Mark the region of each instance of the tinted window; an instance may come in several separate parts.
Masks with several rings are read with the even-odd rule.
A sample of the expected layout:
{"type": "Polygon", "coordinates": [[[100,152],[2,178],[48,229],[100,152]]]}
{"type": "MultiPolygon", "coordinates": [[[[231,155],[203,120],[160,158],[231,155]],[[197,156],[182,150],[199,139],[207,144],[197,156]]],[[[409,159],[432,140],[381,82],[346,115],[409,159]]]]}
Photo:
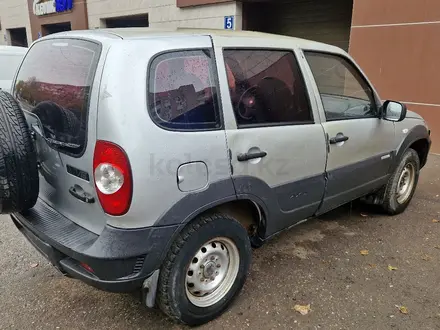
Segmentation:
{"type": "Polygon", "coordinates": [[[195,50],[191,51],[172,52],[160,55],[153,60],[149,74],[149,111],[154,121],[160,126],[171,129],[186,130],[213,129],[221,127],[217,97],[217,91],[215,79],[212,54],[209,50],[195,50]]]}
{"type": "Polygon", "coordinates": [[[306,52],[305,54],[312,71],[320,93],[322,100],[327,120],[335,120],[376,116],[376,105],[374,99],[372,90],[361,74],[351,62],[344,58],[336,55],[311,52],[306,52]]]}
{"type": "Polygon", "coordinates": [[[224,51],[224,56],[231,98],[238,126],[255,125],[272,125],[293,123],[309,123],[313,121],[312,114],[306,94],[306,88],[294,54],[288,51],[268,50],[252,50],[235,49],[224,51]]]}
{"type": "Polygon", "coordinates": [[[59,143],[53,143],[64,151],[75,154],[81,153],[85,147],[88,107],[91,88],[100,52],[100,46],[94,43],[86,41],[66,39],[49,40],[36,43],[26,56],[17,78],[14,91],[15,96],[20,102],[23,109],[31,112],[38,116],[43,126],[45,137],[59,143]]]}

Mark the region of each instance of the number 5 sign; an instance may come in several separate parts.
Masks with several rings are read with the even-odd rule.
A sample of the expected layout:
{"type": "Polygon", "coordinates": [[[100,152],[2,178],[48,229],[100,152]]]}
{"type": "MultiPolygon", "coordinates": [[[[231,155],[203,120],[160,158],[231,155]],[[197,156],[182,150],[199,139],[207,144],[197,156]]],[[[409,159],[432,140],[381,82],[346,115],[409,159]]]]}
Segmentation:
{"type": "Polygon", "coordinates": [[[234,29],[234,16],[225,16],[224,21],[224,29],[232,29],[230,30],[234,29]]]}

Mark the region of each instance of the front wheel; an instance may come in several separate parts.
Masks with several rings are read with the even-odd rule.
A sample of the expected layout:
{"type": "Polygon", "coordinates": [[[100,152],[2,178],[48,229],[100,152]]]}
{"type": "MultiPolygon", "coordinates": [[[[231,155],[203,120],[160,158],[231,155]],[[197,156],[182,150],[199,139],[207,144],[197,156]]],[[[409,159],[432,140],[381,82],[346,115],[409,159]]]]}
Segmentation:
{"type": "Polygon", "coordinates": [[[413,196],[417,186],[420,169],[420,162],[419,157],[416,151],[412,149],[408,149],[403,156],[393,175],[391,176],[385,189],[383,204],[385,211],[391,215],[402,213],[408,206],[413,196]]]}
{"type": "Polygon", "coordinates": [[[220,214],[200,217],[183,229],[173,244],[162,267],[159,281],[158,294],[158,304],[162,311],[175,320],[192,326],[201,324],[211,321],[224,312],[241,290],[246,279],[251,260],[251,246],[247,232],[241,224],[228,216],[220,214]]]}

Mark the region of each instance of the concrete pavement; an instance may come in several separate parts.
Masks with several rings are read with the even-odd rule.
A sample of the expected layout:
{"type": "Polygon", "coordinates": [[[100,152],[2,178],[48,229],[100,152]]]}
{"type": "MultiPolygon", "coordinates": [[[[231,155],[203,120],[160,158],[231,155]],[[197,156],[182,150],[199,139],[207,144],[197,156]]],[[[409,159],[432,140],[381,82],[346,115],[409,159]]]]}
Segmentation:
{"type": "MultiPolygon", "coordinates": [[[[310,221],[278,236],[260,249],[255,251],[252,270],[242,293],[226,314],[201,329],[440,329],[440,224],[432,221],[440,218],[440,156],[431,156],[428,165],[422,172],[417,192],[409,208],[404,214],[394,217],[384,216],[368,207],[360,205],[347,205],[315,220],[310,221]],[[292,309],[297,304],[310,304],[312,311],[304,317],[292,309]],[[400,313],[398,306],[406,306],[408,314],[400,313]],[[360,250],[368,250],[368,255],[361,255],[360,250]],[[397,270],[389,270],[388,266],[397,267],[397,270]]],[[[59,275],[31,246],[18,232],[6,217],[2,217],[0,223],[0,329],[178,329],[182,327],[169,322],[159,311],[145,309],[131,296],[101,292],[82,283],[59,275]]]]}

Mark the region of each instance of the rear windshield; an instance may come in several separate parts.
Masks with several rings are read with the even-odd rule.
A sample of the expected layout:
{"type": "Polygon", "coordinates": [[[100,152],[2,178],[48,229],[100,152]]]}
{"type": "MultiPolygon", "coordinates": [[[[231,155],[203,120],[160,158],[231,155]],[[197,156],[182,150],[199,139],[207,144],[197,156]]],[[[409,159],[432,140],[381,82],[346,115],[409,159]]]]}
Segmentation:
{"type": "Polygon", "coordinates": [[[86,135],[89,101],[91,89],[101,49],[100,45],[89,41],[70,39],[53,39],[36,43],[31,49],[22,64],[14,88],[14,94],[21,104],[22,108],[38,116],[43,126],[44,134],[48,141],[53,141],[52,146],[57,148],[61,151],[75,155],[81,154],[86,144],[86,135]]]}
{"type": "Polygon", "coordinates": [[[18,55],[0,54],[0,80],[8,80],[12,81],[14,77],[16,71],[23,57],[24,56],[18,55]]]}

